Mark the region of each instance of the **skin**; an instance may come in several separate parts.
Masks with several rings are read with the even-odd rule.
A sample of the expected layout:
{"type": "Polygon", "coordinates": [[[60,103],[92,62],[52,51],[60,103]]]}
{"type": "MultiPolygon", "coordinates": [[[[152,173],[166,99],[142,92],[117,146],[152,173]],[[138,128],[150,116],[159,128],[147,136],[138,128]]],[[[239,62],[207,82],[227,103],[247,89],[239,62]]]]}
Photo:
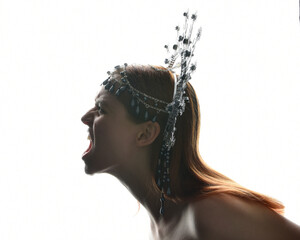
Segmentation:
{"type": "Polygon", "coordinates": [[[262,206],[225,194],[218,194],[204,199],[176,204],[170,201],[165,202],[165,214],[162,218],[159,213],[160,203],[160,195],[150,188],[151,184],[150,158],[152,149],[152,144],[159,134],[160,130],[159,124],[150,121],[138,124],[131,121],[125,108],[115,96],[111,94],[102,87],[96,99],[101,104],[100,110],[98,104],[87,112],[81,119],[83,123],[87,125],[93,140],[92,149],[82,157],[85,164],[85,173],[91,175],[98,173],[109,173],[117,178],[147,210],[150,218],[152,235],[150,239],[177,239],[230,240],[238,239],[275,240],[293,240],[300,239],[300,227],[281,216],[262,206]]]}

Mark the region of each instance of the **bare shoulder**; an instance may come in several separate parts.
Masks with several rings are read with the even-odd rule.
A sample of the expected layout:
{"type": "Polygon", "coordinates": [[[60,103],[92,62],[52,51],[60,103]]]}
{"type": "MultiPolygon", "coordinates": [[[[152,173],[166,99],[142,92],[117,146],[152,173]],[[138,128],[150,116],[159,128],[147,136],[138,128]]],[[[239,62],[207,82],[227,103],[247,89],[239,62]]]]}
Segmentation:
{"type": "Polygon", "coordinates": [[[228,239],[232,240],[236,239],[243,240],[253,239],[260,240],[266,240],[270,239],[275,240],[300,240],[300,226],[299,226],[273,211],[262,205],[227,194],[217,194],[197,201],[192,204],[193,216],[198,237],[202,239],[228,239]]]}

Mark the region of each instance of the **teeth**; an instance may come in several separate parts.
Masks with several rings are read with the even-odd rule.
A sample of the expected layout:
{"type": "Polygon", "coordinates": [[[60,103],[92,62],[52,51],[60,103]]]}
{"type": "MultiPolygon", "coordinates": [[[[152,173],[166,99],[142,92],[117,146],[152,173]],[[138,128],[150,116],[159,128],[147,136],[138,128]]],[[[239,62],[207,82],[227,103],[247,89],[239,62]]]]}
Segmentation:
{"type": "Polygon", "coordinates": [[[88,135],[87,139],[91,141],[92,141],[91,137],[92,136],[88,135]]]}

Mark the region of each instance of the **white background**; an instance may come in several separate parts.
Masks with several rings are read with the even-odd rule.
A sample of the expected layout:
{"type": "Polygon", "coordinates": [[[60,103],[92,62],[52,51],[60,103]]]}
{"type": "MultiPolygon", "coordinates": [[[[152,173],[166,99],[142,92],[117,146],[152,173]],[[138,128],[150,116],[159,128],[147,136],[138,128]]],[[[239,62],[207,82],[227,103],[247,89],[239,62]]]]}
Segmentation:
{"type": "Polygon", "coordinates": [[[203,28],[202,37],[197,46],[196,53],[198,68],[191,82],[195,87],[200,101],[201,113],[200,153],[209,165],[246,187],[279,199],[286,207],[286,217],[300,225],[300,150],[299,146],[300,130],[300,85],[299,81],[300,65],[300,41],[299,4],[297,0],[199,1],[149,1],[45,0],[0,0],[0,120],[1,156],[0,179],[0,239],[70,239],[74,240],[109,239],[148,239],[150,228],[147,212],[142,208],[137,215],[138,203],[118,180],[106,174],[90,176],[85,174],[81,156],[88,146],[87,127],[81,123],[80,118],[92,106],[100,84],[107,77],[105,72],[122,63],[162,64],[166,55],[163,45],[175,41],[175,26],[183,22],[182,12],[188,9],[197,11],[199,16],[197,22],[203,28]]]}

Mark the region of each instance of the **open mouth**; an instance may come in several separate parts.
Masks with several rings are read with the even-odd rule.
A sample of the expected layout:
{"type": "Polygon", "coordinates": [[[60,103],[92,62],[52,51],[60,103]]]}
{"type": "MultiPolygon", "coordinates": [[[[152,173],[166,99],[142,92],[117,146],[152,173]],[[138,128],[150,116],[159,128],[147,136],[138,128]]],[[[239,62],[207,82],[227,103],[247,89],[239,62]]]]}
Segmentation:
{"type": "Polygon", "coordinates": [[[88,153],[90,153],[88,152],[92,149],[93,143],[90,135],[88,135],[88,140],[90,140],[90,143],[88,149],[82,154],[85,155],[88,153]]]}

